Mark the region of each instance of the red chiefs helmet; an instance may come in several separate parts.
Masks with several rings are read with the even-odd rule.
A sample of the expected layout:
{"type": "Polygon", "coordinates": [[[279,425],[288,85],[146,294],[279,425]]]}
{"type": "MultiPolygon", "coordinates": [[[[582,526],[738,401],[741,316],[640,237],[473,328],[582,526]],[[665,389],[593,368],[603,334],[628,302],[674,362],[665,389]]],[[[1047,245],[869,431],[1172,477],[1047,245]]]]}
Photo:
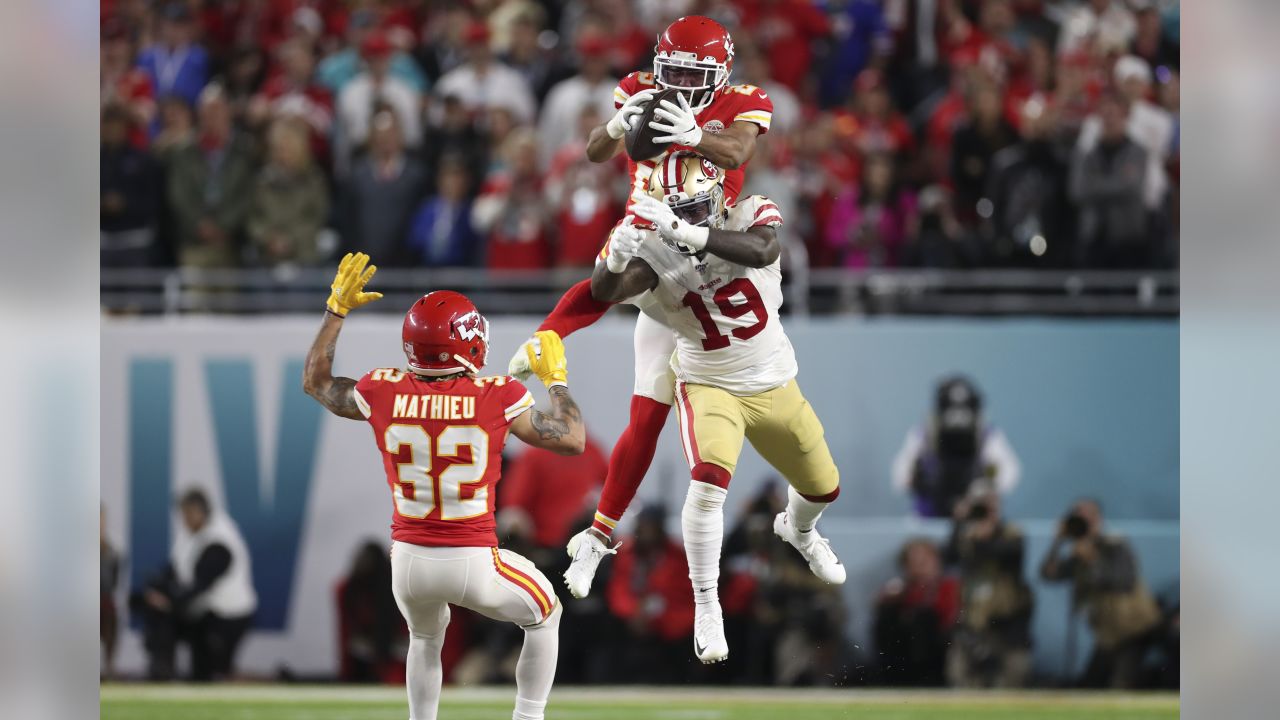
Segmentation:
{"type": "Polygon", "coordinates": [[[683,93],[695,113],[707,107],[727,84],[733,63],[734,47],[729,33],[722,25],[705,16],[686,16],[673,21],[659,37],[655,49],[654,74],[657,84],[664,89],[675,89],[683,93]]]}
{"type": "Polygon", "coordinates": [[[467,297],[454,291],[434,291],[423,296],[406,313],[402,331],[403,347],[408,360],[408,368],[417,375],[442,376],[462,372],[477,373],[485,363],[488,345],[488,322],[467,297]]]}

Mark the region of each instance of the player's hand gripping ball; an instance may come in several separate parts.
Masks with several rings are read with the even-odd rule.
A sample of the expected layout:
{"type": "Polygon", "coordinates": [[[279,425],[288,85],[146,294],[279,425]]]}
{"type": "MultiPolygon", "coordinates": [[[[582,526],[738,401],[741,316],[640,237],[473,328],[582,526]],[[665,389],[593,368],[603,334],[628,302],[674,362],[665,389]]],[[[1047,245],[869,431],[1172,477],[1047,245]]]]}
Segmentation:
{"type": "MultiPolygon", "coordinates": [[[[665,101],[666,105],[677,106],[679,92],[672,89],[644,91],[651,94],[645,96],[639,116],[631,118],[626,130],[624,146],[628,156],[634,161],[639,162],[651,159],[660,155],[669,147],[670,141],[664,140],[660,141],[658,137],[670,135],[667,131],[654,128],[652,124],[661,124],[656,113],[665,101]]],[[[638,93],[628,101],[642,94],[638,93]]]]}
{"type": "Polygon", "coordinates": [[[349,311],[381,298],[383,294],[376,292],[363,292],[364,288],[376,272],[376,265],[368,265],[370,257],[363,253],[348,253],[341,261],[331,288],[331,293],[326,304],[328,311],[339,317],[345,317],[349,311]]]}
{"type": "Polygon", "coordinates": [[[536,332],[532,339],[523,345],[530,370],[550,389],[556,385],[567,386],[567,362],[562,340],[556,332],[549,330],[536,332]]]}

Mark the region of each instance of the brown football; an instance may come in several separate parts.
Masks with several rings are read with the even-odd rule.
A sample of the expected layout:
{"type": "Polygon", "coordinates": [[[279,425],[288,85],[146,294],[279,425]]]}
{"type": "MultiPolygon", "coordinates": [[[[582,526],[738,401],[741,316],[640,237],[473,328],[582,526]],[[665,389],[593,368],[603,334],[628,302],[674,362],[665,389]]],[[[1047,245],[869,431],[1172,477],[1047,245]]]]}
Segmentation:
{"type": "Polygon", "coordinates": [[[649,127],[649,123],[655,119],[655,111],[661,101],[665,100],[679,105],[678,91],[671,89],[663,89],[655,93],[643,107],[643,111],[636,117],[624,137],[626,152],[631,159],[638,162],[651,159],[663,153],[670,143],[658,143],[652,139],[661,133],[649,127]]]}

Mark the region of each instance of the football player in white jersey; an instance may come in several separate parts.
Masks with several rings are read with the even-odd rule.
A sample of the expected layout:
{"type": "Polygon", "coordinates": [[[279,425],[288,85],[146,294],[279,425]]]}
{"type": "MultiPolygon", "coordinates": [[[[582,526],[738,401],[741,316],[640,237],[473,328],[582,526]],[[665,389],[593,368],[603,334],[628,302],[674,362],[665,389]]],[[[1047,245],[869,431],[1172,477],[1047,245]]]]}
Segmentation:
{"type": "Polygon", "coordinates": [[[728,654],[717,590],[723,530],[722,505],[745,438],[790,483],[787,508],[775,518],[773,531],[803,554],[815,576],[831,584],[844,583],[846,570],[815,527],[819,515],[839,494],[839,475],[824,438],[822,425],[796,385],[797,363],[778,313],[783,300],[776,228],[783,223],[778,207],[764,196],[742,197],[734,207],[725,207],[722,170],[695,154],[671,154],[651,174],[648,194],[634,205],[639,222],[628,218],[614,230],[592,275],[592,295],[601,301],[630,302],[675,332],[676,349],[671,361],[681,438],[693,479],[681,514],[684,540],[696,604],[695,652],[703,663],[722,661],[728,654]]]}

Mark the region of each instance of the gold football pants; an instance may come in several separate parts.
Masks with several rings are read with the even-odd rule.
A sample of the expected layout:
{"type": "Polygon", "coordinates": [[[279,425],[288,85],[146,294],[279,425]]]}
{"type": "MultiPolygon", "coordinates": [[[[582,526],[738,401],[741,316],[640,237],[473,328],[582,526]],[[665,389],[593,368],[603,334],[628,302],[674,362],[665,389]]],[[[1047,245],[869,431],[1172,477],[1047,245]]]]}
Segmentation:
{"type": "Polygon", "coordinates": [[[744,439],[798,491],[805,496],[825,495],[835,490],[839,483],[838,471],[825,441],[822,424],[800,390],[794,379],[777,388],[753,396],[737,396],[718,388],[706,385],[676,382],[676,401],[682,445],[691,468],[701,463],[712,463],[734,473],[744,439]]]}

